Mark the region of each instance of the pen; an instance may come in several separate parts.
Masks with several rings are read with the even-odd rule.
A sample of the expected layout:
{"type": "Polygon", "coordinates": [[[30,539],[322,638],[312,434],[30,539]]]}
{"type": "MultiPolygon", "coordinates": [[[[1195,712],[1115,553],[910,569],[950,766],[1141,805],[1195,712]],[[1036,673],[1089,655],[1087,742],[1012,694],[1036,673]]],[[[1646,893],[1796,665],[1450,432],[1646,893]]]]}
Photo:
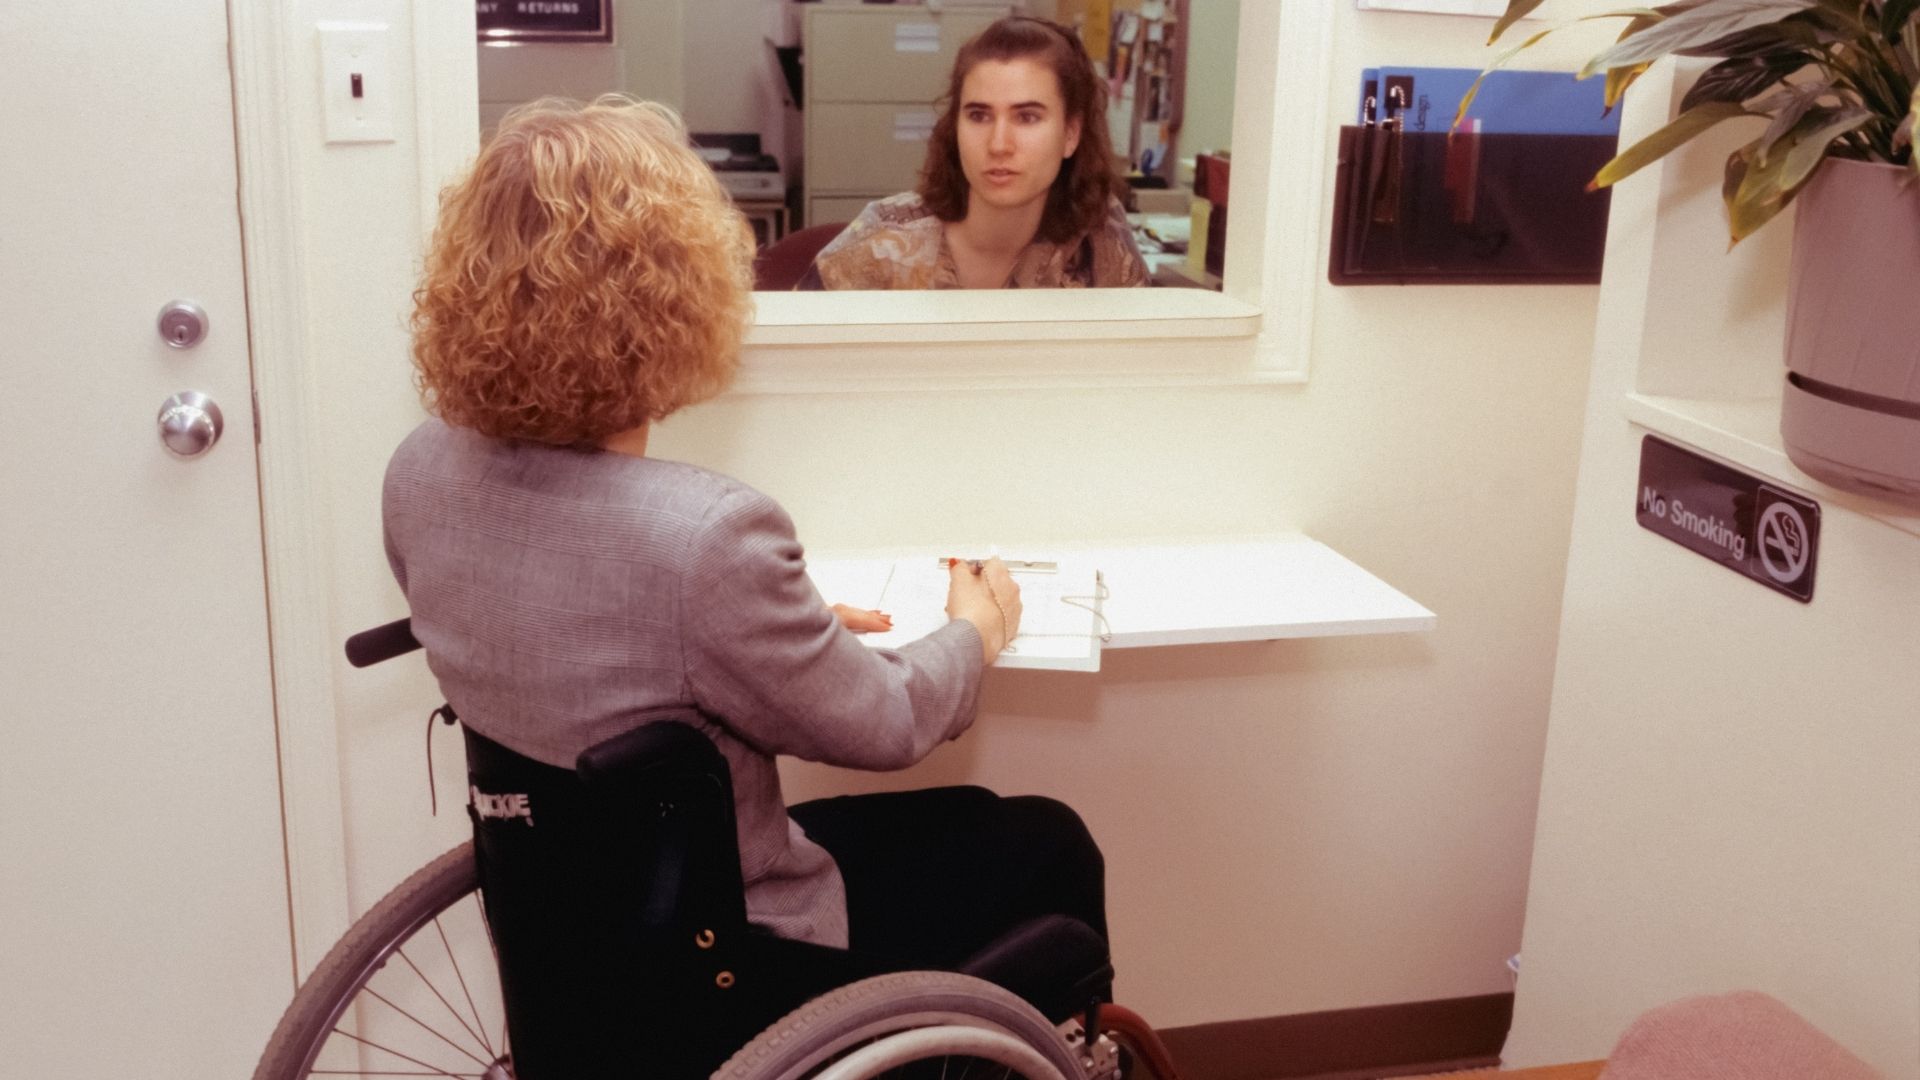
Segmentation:
{"type": "MultiPolygon", "coordinates": [[[[1010,571],[1053,572],[1059,570],[1055,561],[1006,559],[1002,561],[1010,571]]],[[[967,563],[977,574],[987,560],[955,557],[942,557],[938,560],[940,567],[949,569],[956,563],[967,563]]]]}

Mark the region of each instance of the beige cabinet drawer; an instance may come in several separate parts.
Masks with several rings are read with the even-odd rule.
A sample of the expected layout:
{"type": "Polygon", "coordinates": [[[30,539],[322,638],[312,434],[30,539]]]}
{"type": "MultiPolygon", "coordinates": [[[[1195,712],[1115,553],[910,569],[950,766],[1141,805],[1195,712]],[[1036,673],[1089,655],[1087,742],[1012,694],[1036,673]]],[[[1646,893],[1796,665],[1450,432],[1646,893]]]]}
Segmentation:
{"type": "Polygon", "coordinates": [[[919,6],[892,10],[811,6],[807,13],[805,46],[808,95],[813,102],[932,102],[944,93],[958,47],[1006,12],[997,8],[935,12],[919,6]]]}
{"type": "Polygon", "coordinates": [[[816,103],[806,118],[808,185],[812,192],[875,191],[900,192],[916,186],[935,114],[931,108],[907,105],[816,103]]]}
{"type": "Polygon", "coordinates": [[[870,202],[899,192],[884,192],[871,194],[851,195],[815,196],[808,201],[806,225],[811,226],[852,222],[870,202]]]}

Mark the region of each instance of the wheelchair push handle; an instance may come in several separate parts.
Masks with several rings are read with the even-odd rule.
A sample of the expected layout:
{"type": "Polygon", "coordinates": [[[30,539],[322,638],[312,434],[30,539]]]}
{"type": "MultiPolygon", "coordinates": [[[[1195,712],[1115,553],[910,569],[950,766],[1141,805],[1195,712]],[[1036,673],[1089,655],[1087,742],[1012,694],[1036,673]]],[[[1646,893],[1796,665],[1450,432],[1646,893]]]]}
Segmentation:
{"type": "Polygon", "coordinates": [[[346,640],[345,650],[348,660],[355,668],[364,668],[405,654],[421,648],[421,644],[412,634],[410,617],[356,633],[346,640]]]}

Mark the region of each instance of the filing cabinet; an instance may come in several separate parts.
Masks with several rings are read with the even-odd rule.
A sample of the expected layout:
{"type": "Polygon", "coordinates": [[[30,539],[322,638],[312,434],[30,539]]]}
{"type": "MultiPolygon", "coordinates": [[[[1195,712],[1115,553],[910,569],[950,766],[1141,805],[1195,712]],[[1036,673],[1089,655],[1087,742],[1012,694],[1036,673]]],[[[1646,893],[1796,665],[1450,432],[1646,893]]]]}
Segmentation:
{"type": "Polygon", "coordinates": [[[806,5],[804,28],[805,84],[805,160],[804,211],[808,225],[850,221],[868,202],[915,188],[938,105],[960,45],[1012,10],[1010,5],[931,8],[919,5],[844,4],[825,2],[806,5]]]}

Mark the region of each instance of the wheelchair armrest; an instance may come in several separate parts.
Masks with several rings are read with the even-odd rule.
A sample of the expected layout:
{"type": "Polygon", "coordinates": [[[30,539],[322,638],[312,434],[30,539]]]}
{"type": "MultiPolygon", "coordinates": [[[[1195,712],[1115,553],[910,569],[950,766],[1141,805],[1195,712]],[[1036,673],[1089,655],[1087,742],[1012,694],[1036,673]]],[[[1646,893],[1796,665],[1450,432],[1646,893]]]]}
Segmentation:
{"type": "Polygon", "coordinates": [[[597,829],[613,849],[647,850],[650,857],[627,860],[613,868],[617,891],[637,901],[639,931],[652,931],[703,923],[702,929],[741,929],[747,924],[729,765],[712,740],[694,727],[701,715],[690,707],[654,710],[640,726],[588,748],[577,757],[575,770],[583,785],[597,829]]]}
{"type": "Polygon", "coordinates": [[[673,773],[691,772],[730,777],[726,761],[712,741],[696,728],[702,717],[693,707],[676,707],[649,711],[639,726],[587,748],[578,755],[575,768],[582,781],[591,788],[633,789],[646,785],[650,777],[673,773]]]}
{"type": "Polygon", "coordinates": [[[1024,998],[1055,1023],[1084,1010],[1091,1001],[1110,1001],[1113,974],[1108,945],[1098,933],[1079,920],[1063,915],[1048,915],[1025,921],[993,941],[958,966],[957,971],[989,981],[1024,998]]]}

